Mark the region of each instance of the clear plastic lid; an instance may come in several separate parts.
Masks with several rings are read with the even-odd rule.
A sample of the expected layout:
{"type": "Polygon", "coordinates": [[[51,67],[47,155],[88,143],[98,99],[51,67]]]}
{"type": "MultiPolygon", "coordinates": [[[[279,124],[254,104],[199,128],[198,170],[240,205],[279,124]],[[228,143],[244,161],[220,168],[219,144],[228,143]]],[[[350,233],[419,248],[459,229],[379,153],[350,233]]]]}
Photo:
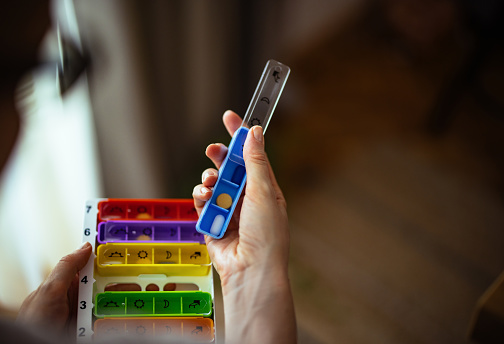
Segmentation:
{"type": "Polygon", "coordinates": [[[265,134],[268,125],[284,87],[290,73],[290,68],[287,66],[274,60],[269,60],[266,65],[251,102],[248,108],[242,124],[242,127],[250,128],[256,125],[261,125],[265,134]]]}

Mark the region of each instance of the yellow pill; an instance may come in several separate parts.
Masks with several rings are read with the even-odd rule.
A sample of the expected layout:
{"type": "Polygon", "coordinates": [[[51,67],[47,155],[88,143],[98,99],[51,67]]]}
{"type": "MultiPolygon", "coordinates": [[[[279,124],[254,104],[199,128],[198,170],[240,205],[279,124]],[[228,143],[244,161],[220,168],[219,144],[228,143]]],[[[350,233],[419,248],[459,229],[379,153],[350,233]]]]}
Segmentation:
{"type": "Polygon", "coordinates": [[[152,218],[150,214],[146,213],[140,213],[135,217],[138,219],[150,219],[152,218]]]}
{"type": "Polygon", "coordinates": [[[147,235],[141,235],[137,237],[136,240],[141,241],[150,241],[151,239],[151,237],[147,235]]]}
{"type": "Polygon", "coordinates": [[[225,193],[223,193],[219,195],[216,200],[216,204],[220,207],[225,209],[229,209],[231,206],[233,201],[230,195],[225,193]]]}

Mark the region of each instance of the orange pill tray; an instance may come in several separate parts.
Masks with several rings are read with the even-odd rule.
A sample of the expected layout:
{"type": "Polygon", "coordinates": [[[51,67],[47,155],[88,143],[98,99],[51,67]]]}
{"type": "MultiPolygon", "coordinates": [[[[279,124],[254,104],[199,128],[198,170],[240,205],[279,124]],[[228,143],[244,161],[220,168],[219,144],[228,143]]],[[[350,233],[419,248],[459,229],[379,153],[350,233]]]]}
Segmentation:
{"type": "Polygon", "coordinates": [[[137,339],[158,339],[165,342],[215,343],[214,291],[211,264],[203,237],[196,232],[195,227],[198,217],[191,199],[96,199],[86,202],[83,232],[83,242],[89,242],[94,248],[87,264],[79,273],[79,288],[77,318],[77,342],[82,343],[126,337],[137,339]]]}

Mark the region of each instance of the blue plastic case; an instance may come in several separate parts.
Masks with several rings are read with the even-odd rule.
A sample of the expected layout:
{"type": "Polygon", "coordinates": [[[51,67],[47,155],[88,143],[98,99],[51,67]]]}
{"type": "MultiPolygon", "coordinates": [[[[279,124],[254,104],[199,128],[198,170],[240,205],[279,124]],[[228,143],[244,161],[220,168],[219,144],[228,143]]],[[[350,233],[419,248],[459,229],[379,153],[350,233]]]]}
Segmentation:
{"type": "Polygon", "coordinates": [[[219,177],[214,187],[211,199],[206,203],[196,226],[197,231],[217,239],[222,238],[231,219],[245,184],[246,178],[245,164],[243,158],[243,146],[250,128],[256,125],[260,125],[265,133],[277,103],[290,73],[290,68],[282,63],[269,59],[265,67],[241,126],[234,134],[229,147],[228,154],[219,171],[219,177]]]}
{"type": "Polygon", "coordinates": [[[241,126],[234,134],[229,147],[228,154],[224,162],[219,171],[219,176],[214,188],[211,199],[206,203],[196,226],[197,231],[220,240],[224,234],[231,219],[246,181],[246,175],[245,164],[243,158],[243,146],[248,133],[249,129],[241,126]],[[231,206],[227,210],[217,204],[217,199],[222,193],[230,195],[232,202],[231,206]]]}

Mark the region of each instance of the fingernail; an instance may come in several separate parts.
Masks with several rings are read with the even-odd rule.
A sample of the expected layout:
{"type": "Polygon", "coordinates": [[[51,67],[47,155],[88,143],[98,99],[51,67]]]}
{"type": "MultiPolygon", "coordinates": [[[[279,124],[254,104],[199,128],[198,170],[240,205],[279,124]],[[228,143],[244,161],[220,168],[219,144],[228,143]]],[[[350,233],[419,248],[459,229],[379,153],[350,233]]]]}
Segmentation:
{"type": "Polygon", "coordinates": [[[262,127],[258,126],[256,126],[252,128],[254,137],[256,140],[257,141],[261,143],[263,142],[263,131],[262,127]]]}
{"type": "Polygon", "coordinates": [[[208,188],[204,187],[201,188],[201,193],[204,194],[208,193],[210,190],[208,188]]]}
{"type": "Polygon", "coordinates": [[[86,242],[82,244],[79,248],[79,250],[80,250],[86,249],[90,246],[92,245],[88,242],[86,242]]]}
{"type": "Polygon", "coordinates": [[[213,176],[215,175],[213,171],[208,171],[206,172],[205,172],[203,176],[203,180],[206,180],[208,177],[213,176]]]}

